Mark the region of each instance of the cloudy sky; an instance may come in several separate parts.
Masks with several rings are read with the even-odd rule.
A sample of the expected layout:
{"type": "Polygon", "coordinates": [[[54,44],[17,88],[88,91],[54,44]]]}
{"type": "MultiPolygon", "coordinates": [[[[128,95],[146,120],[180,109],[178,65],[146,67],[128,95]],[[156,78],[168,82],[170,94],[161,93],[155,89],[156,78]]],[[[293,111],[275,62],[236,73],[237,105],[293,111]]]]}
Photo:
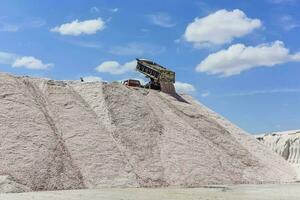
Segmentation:
{"type": "Polygon", "coordinates": [[[139,73],[134,72],[135,58],[146,58],[151,59],[175,71],[177,80],[176,87],[178,91],[188,93],[210,108],[221,114],[251,133],[258,133],[300,128],[300,0],[255,0],[247,1],[225,0],[184,0],[127,0],[64,0],[60,1],[44,0],[0,0],[0,71],[21,75],[30,75],[65,80],[76,80],[83,76],[87,80],[103,80],[110,81],[131,78],[144,79],[139,73]]]}

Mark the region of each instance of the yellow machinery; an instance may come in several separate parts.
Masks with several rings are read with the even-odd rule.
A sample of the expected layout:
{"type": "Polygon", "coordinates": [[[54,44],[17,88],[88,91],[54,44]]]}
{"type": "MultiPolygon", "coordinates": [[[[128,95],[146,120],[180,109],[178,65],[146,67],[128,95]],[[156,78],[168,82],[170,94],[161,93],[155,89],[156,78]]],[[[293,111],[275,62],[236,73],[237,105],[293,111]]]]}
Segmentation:
{"type": "Polygon", "coordinates": [[[144,59],[135,59],[137,60],[137,64],[136,69],[137,71],[143,74],[148,78],[150,78],[150,83],[146,84],[146,88],[160,90],[166,93],[175,93],[174,82],[175,84],[175,72],[172,71],[152,61],[144,59]]]}

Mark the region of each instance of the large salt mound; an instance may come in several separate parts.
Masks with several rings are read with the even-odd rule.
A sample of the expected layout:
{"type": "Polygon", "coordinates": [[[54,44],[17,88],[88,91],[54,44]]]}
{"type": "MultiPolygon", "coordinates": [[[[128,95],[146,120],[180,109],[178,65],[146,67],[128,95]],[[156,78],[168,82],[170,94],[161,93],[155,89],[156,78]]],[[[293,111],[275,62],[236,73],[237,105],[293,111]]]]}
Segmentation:
{"type": "Polygon", "coordinates": [[[119,84],[110,84],[51,81],[25,77],[16,77],[0,73],[0,175],[9,175],[20,184],[35,190],[47,190],[110,187],[149,187],[168,186],[193,187],[208,184],[261,183],[293,181],[295,177],[295,173],[288,163],[246,133],[186,95],[174,97],[157,91],[129,88],[119,84]]]}

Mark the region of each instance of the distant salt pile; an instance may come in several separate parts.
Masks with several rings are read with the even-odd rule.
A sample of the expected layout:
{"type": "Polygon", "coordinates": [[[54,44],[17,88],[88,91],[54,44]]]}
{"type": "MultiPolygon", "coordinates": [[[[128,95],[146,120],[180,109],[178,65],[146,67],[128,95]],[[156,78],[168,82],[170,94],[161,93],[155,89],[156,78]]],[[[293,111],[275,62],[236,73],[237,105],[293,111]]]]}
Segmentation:
{"type": "Polygon", "coordinates": [[[160,187],[164,186],[195,187],[207,184],[262,183],[293,181],[296,175],[287,162],[240,129],[186,95],[178,96],[172,96],[156,91],[131,88],[118,84],[89,83],[53,81],[24,77],[16,77],[0,73],[0,175],[8,175],[19,184],[32,190],[47,190],[89,188],[112,187],[160,187]]]}
{"type": "Polygon", "coordinates": [[[292,165],[296,170],[298,174],[298,179],[300,179],[300,130],[290,130],[292,131],[277,132],[266,134],[262,136],[259,136],[258,139],[259,140],[273,151],[280,155],[281,156],[290,163],[292,164],[292,165]]]}

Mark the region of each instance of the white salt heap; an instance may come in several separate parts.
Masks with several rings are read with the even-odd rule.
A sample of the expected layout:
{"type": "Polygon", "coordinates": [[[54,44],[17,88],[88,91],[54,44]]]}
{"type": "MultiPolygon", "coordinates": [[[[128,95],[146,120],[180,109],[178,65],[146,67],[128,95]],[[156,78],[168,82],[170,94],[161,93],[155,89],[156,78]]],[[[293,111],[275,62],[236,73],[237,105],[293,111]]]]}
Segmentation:
{"type": "Polygon", "coordinates": [[[298,178],[300,181],[300,130],[290,130],[292,131],[276,132],[270,133],[263,136],[259,136],[258,139],[264,144],[272,150],[281,156],[286,160],[294,167],[298,174],[298,178]]]}
{"type": "Polygon", "coordinates": [[[157,91],[131,88],[118,84],[86,83],[67,81],[54,81],[25,77],[16,77],[0,73],[0,176],[10,175],[19,184],[32,190],[45,190],[114,187],[159,187],[164,186],[195,187],[208,184],[258,183],[283,182],[293,181],[296,175],[294,171],[286,161],[237,127],[197,102],[190,97],[185,95],[174,97],[157,91]]]}

